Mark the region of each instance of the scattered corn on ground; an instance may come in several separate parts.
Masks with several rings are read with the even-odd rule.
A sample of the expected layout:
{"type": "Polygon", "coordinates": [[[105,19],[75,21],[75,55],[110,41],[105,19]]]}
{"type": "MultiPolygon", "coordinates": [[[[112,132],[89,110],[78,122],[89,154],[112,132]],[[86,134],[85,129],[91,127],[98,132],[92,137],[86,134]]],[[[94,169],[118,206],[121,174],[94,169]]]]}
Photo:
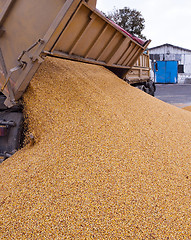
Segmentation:
{"type": "Polygon", "coordinates": [[[183,108],[184,110],[191,111],[191,106],[187,106],[183,108]]]}
{"type": "Polygon", "coordinates": [[[103,67],[64,60],[47,58],[34,77],[24,97],[29,132],[35,136],[35,144],[30,143],[0,165],[0,189],[1,193],[0,210],[1,220],[0,239],[133,239],[191,239],[191,117],[191,113],[165,103],[150,96],[130,86],[103,67]]]}

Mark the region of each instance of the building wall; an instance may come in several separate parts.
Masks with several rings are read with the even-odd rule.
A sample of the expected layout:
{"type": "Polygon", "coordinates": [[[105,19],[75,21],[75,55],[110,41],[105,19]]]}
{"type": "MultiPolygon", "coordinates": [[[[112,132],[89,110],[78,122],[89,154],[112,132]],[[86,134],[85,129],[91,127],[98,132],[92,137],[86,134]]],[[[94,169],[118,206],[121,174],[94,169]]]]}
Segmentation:
{"type": "Polygon", "coordinates": [[[178,65],[182,65],[183,66],[179,66],[178,81],[178,83],[191,83],[191,50],[186,49],[177,47],[172,45],[170,45],[166,44],[168,45],[163,45],[149,50],[151,60],[154,61],[178,61],[178,65]],[[183,70],[183,72],[180,71],[183,70]]]}

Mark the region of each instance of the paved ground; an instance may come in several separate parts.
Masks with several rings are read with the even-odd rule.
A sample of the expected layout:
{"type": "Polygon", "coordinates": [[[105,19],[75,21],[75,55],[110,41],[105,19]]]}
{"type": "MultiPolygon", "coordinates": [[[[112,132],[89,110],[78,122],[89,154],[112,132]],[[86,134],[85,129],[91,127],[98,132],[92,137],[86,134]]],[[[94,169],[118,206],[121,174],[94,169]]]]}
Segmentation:
{"type": "Polygon", "coordinates": [[[187,106],[191,106],[191,84],[156,84],[156,88],[155,97],[163,101],[177,106],[181,108],[187,106]]]}

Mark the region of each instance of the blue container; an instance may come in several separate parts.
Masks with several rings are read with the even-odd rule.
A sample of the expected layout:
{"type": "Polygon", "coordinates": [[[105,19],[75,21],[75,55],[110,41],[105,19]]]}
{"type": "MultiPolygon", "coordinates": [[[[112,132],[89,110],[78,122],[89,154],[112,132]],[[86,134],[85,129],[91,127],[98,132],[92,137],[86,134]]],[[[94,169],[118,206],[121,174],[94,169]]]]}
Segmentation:
{"type": "Polygon", "coordinates": [[[177,83],[178,77],[178,62],[176,61],[157,61],[154,68],[155,80],[156,83],[168,84],[171,83],[177,83]]]}

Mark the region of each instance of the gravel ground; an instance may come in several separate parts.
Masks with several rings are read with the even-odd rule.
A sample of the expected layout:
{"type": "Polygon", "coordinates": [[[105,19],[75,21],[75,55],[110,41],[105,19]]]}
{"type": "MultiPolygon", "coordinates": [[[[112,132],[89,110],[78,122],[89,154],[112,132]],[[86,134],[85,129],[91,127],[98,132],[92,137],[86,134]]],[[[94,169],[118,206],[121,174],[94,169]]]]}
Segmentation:
{"type": "Polygon", "coordinates": [[[191,113],[161,101],[137,89],[130,86],[103,67],[64,60],[47,58],[34,77],[24,97],[25,109],[28,124],[28,134],[33,134],[35,142],[30,142],[21,150],[0,165],[0,239],[137,239],[191,239],[191,147],[190,143],[191,129],[191,113]]]}

